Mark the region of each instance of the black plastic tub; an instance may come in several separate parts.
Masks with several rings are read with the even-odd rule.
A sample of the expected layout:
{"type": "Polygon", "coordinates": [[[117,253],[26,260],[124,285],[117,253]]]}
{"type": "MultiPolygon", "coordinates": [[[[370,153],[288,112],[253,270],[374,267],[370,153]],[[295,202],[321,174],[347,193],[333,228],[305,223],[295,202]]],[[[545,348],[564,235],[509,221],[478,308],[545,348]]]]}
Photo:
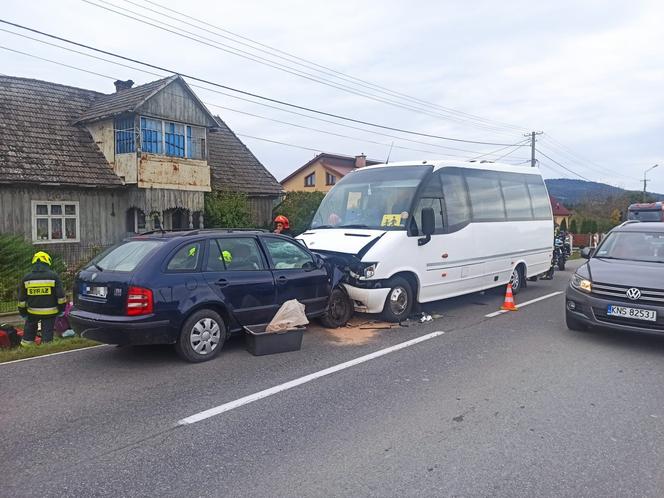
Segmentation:
{"type": "Polygon", "coordinates": [[[245,339],[246,349],[252,354],[256,356],[280,353],[300,350],[303,336],[304,328],[289,329],[281,332],[273,333],[269,333],[265,332],[267,325],[255,325],[257,326],[244,327],[245,331],[245,339]]]}

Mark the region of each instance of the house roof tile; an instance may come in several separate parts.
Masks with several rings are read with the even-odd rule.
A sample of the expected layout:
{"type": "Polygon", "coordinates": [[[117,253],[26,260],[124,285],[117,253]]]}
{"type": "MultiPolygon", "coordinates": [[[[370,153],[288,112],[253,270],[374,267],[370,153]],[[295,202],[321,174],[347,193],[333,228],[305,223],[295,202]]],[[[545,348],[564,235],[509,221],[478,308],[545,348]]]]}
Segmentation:
{"type": "MultiPolygon", "coordinates": [[[[356,158],[354,157],[336,154],[326,153],[320,153],[302,166],[298,168],[285,178],[282,180],[282,184],[286,182],[314,163],[320,161],[323,166],[343,176],[356,168],[355,164],[356,158]]],[[[381,164],[381,161],[366,159],[366,166],[381,164]]]]}
{"type": "Polygon", "coordinates": [[[130,112],[134,111],[149,99],[149,98],[175,80],[180,77],[176,75],[172,76],[120,91],[110,94],[101,94],[87,110],[78,117],[78,122],[88,122],[113,117],[126,112],[130,112]]]}
{"type": "Polygon", "coordinates": [[[211,171],[212,189],[217,190],[231,190],[245,193],[251,196],[279,196],[283,190],[279,183],[244,144],[219,117],[215,117],[220,125],[208,133],[208,162],[211,171]]]}
{"type": "Polygon", "coordinates": [[[122,184],[86,129],[73,123],[102,93],[32,79],[4,76],[0,76],[0,183],[30,183],[95,186],[118,186],[122,184]]]}
{"type": "Polygon", "coordinates": [[[573,213],[570,211],[561,203],[554,197],[550,195],[550,201],[552,208],[554,216],[569,216],[573,213]]]}

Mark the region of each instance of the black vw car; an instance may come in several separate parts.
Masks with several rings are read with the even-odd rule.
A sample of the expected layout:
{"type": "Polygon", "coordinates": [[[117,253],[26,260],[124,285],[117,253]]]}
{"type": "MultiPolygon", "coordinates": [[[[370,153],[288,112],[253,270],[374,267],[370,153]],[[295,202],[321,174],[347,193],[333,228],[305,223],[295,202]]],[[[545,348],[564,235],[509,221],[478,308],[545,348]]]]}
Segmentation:
{"type": "Polygon", "coordinates": [[[664,333],[664,222],[626,222],[609,233],[596,250],[583,249],[582,254],[589,261],[578,269],[571,279],[566,292],[566,321],[570,330],[583,330],[591,326],[605,327],[628,331],[664,333]]]}
{"type": "Polygon", "coordinates": [[[74,292],[74,307],[70,315],[71,324],[82,336],[106,343],[123,345],[174,344],[179,355],[191,362],[204,361],[216,356],[230,333],[242,331],[244,326],[268,323],[285,301],[296,299],[305,305],[305,312],[309,318],[321,318],[325,326],[331,327],[343,325],[352,312],[352,305],[341,287],[335,287],[333,279],[334,269],[322,259],[289,237],[264,232],[203,230],[172,233],[160,232],[133,237],[111,248],[93,260],[77,275],[74,292]]]}

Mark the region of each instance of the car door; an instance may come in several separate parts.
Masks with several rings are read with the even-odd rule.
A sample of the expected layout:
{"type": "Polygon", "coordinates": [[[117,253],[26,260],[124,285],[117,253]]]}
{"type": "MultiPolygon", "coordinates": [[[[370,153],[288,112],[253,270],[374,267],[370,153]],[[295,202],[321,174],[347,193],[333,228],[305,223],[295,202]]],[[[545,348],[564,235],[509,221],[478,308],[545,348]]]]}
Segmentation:
{"type": "Polygon", "coordinates": [[[279,305],[291,299],[295,299],[304,304],[308,315],[320,314],[325,311],[329,295],[329,280],[327,271],[310,252],[290,238],[274,236],[263,236],[261,240],[269,259],[271,269],[276,283],[277,301],[279,305]]]}
{"type": "Polygon", "coordinates": [[[279,307],[276,298],[275,284],[273,275],[268,267],[255,237],[245,236],[236,237],[221,237],[209,240],[206,261],[203,273],[204,277],[208,284],[228,308],[240,325],[247,325],[267,323],[272,319],[279,307]]]}

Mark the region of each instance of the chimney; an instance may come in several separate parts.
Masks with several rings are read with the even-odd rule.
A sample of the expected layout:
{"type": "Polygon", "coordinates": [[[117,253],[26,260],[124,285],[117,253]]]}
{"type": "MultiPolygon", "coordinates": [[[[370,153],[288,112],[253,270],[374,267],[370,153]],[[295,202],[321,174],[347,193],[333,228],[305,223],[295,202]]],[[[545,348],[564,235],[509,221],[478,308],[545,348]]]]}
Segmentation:
{"type": "Polygon", "coordinates": [[[120,80],[116,80],[114,83],[116,89],[116,93],[125,90],[132,88],[133,84],[134,84],[133,80],[130,79],[125,81],[120,80]]]}
{"type": "Polygon", "coordinates": [[[355,156],[355,167],[357,168],[361,168],[366,166],[366,154],[365,156],[363,152],[361,155],[355,156]]]}

